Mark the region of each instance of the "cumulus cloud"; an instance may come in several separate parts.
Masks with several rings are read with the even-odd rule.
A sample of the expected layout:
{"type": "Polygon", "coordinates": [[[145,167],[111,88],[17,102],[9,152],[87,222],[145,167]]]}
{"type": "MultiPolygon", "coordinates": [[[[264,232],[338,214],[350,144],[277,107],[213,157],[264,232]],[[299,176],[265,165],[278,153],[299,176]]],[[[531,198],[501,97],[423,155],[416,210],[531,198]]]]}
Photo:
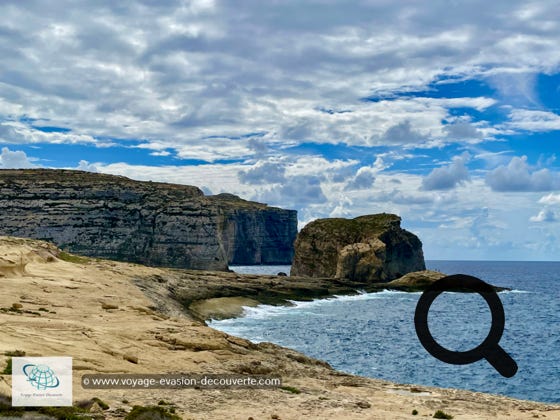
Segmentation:
{"type": "Polygon", "coordinates": [[[404,121],[391,127],[383,134],[383,140],[391,144],[421,143],[426,139],[419,133],[413,129],[409,120],[404,121]]]}
{"type": "Polygon", "coordinates": [[[15,169],[32,168],[37,166],[31,163],[25,152],[21,151],[12,151],[7,147],[3,147],[0,156],[0,168],[7,169],[15,169]]]}
{"type": "Polygon", "coordinates": [[[483,133],[474,125],[468,121],[458,121],[451,124],[444,126],[444,131],[450,139],[457,140],[479,140],[483,138],[483,133]]]}
{"type": "Polygon", "coordinates": [[[529,220],[532,222],[538,222],[536,223],[545,222],[553,222],[557,221],[557,217],[554,211],[550,209],[542,209],[536,216],[532,216],[529,220]]]}
{"type": "Polygon", "coordinates": [[[256,155],[259,156],[266,154],[269,150],[269,148],[266,144],[264,140],[260,138],[250,138],[248,142],[248,147],[255,152],[256,155]]]}
{"type": "Polygon", "coordinates": [[[293,208],[298,210],[311,205],[327,203],[327,199],[323,191],[321,184],[322,178],[318,176],[312,176],[300,175],[289,178],[282,184],[277,187],[258,193],[256,197],[258,200],[274,205],[280,205],[283,207],[293,208]]]}
{"type": "Polygon", "coordinates": [[[253,167],[247,170],[238,171],[238,176],[240,181],[247,184],[257,185],[260,184],[273,184],[285,182],[285,168],[283,164],[271,162],[264,162],[253,167]]]}
{"type": "MultiPolygon", "coordinates": [[[[425,4],[390,2],[273,2],[246,1],[241,5],[229,2],[200,1],[84,2],[61,0],[51,4],[36,2],[12,2],[3,12],[4,28],[0,39],[2,91],[0,115],[20,125],[2,128],[0,134],[9,142],[89,142],[97,145],[102,137],[165,143],[166,148],[178,150],[177,157],[213,161],[266,151],[255,143],[238,145],[238,139],[256,131],[266,133],[272,140],[356,145],[407,144],[435,147],[465,135],[469,127],[449,127],[445,133],[443,123],[455,106],[481,110],[493,104],[490,98],[414,98],[369,102],[361,98],[422,90],[437,78],[469,78],[522,71],[532,73],[557,69],[559,52],[557,34],[549,18],[555,14],[555,4],[541,4],[527,20],[527,1],[493,2],[492,7],[480,0],[448,8],[444,1],[425,4]],[[45,133],[32,127],[36,120],[71,129],[70,133],[45,133]]],[[[554,116],[542,116],[532,126],[558,127],[554,116]]],[[[514,126],[527,125],[528,118],[513,114],[514,126]]]]}
{"type": "Polygon", "coordinates": [[[560,188],[560,178],[557,173],[546,169],[534,169],[529,166],[526,155],[521,157],[513,157],[508,165],[501,165],[487,174],[486,179],[486,183],[495,191],[547,191],[560,188]]]}
{"type": "Polygon", "coordinates": [[[33,122],[11,121],[0,122],[0,141],[11,144],[41,143],[64,144],[94,144],[100,146],[105,146],[108,141],[98,141],[89,135],[75,134],[66,130],[48,132],[32,125],[33,122]]]}
{"type": "Polygon", "coordinates": [[[96,166],[94,164],[90,163],[86,160],[80,160],[78,167],[75,169],[90,172],[98,172],[98,170],[96,166]]]}
{"type": "Polygon", "coordinates": [[[433,169],[422,181],[422,189],[427,190],[448,190],[454,188],[458,185],[470,179],[468,170],[465,164],[468,159],[468,155],[464,154],[464,155],[454,157],[450,165],[433,169]]]}
{"type": "Polygon", "coordinates": [[[375,177],[373,173],[370,168],[364,167],[358,170],[353,178],[348,182],[346,186],[346,190],[355,190],[368,189],[372,187],[375,180],[375,177]]]}

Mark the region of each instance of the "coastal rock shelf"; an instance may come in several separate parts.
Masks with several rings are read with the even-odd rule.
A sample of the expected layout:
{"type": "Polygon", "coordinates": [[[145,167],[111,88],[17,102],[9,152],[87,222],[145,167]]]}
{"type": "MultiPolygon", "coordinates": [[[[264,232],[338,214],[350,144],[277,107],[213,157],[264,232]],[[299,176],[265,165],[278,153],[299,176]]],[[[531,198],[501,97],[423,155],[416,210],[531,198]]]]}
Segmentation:
{"type": "MultiPolygon", "coordinates": [[[[105,409],[94,404],[88,412],[78,411],[79,416],[101,419],[122,419],[132,411],[134,406],[172,406],[179,418],[209,420],[256,418],[294,420],[303,418],[352,420],[373,419],[410,419],[412,410],[418,410],[418,418],[430,418],[439,409],[459,419],[560,419],[560,406],[519,400],[481,393],[416,385],[402,385],[386,381],[355,376],[334,370],[325,362],[271,343],[255,343],[210,328],[191,316],[176,299],[181,297],[185,303],[194,299],[213,298],[212,303],[240,305],[252,303],[246,299],[219,297],[221,283],[239,283],[228,291],[229,295],[257,296],[272,284],[278,295],[271,298],[291,296],[306,285],[300,280],[287,277],[241,275],[223,272],[205,272],[153,267],[68,255],[47,242],[0,237],[0,326],[0,370],[5,369],[14,353],[31,357],[60,355],[73,356],[73,398],[82,407],[89,401],[103,401],[105,409]],[[196,374],[281,375],[283,387],[269,389],[127,389],[86,389],[80,383],[83,374],[163,374],[179,372],[196,374]]],[[[11,375],[0,372],[0,415],[46,418],[30,408],[11,407],[11,375]]],[[[317,294],[328,288],[338,292],[332,283],[322,285],[320,279],[307,279],[317,294]]],[[[191,308],[200,311],[206,308],[190,303],[191,308]]],[[[423,273],[422,278],[434,277],[429,273],[423,273]]]]}
{"type": "Polygon", "coordinates": [[[229,264],[289,264],[293,256],[293,244],[297,231],[297,211],[280,209],[249,201],[227,194],[206,197],[198,187],[152,182],[134,181],[124,177],[78,171],[37,169],[33,170],[0,170],[0,234],[48,240],[65,250],[88,256],[160,266],[199,269],[226,270],[229,264]]]}

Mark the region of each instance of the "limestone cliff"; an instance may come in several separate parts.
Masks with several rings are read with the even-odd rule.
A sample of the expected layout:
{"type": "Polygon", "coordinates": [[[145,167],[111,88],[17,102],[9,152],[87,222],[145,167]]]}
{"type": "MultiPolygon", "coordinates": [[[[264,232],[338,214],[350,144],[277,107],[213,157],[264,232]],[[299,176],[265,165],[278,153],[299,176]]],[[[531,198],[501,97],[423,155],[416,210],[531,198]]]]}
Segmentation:
{"type": "Polygon", "coordinates": [[[296,226],[295,212],[269,207],[263,204],[248,202],[237,198],[233,200],[218,196],[206,198],[200,189],[192,186],[136,181],[123,177],[78,171],[37,169],[39,170],[0,170],[0,234],[49,240],[66,250],[84,255],[146,264],[185,268],[223,270],[227,269],[228,263],[240,264],[268,262],[290,263],[291,259],[296,226]],[[248,240],[253,232],[261,233],[253,241],[248,240]],[[276,246],[282,251],[269,251],[276,246]],[[245,254],[241,253],[238,249],[246,249],[245,254]]]}
{"type": "Polygon", "coordinates": [[[270,207],[264,204],[245,201],[234,195],[228,194],[220,194],[209,198],[219,203],[223,213],[223,223],[220,230],[221,234],[221,239],[230,263],[246,265],[257,264],[290,264],[293,258],[294,252],[293,245],[297,235],[297,212],[293,210],[286,210],[270,207]]]}
{"type": "Polygon", "coordinates": [[[390,281],[410,272],[424,270],[425,266],[421,241],[413,234],[400,227],[400,216],[384,214],[362,216],[351,220],[339,218],[317,220],[306,225],[298,235],[295,246],[295,255],[290,275],[298,276],[343,278],[354,281],[365,282],[383,282],[390,281]]]}

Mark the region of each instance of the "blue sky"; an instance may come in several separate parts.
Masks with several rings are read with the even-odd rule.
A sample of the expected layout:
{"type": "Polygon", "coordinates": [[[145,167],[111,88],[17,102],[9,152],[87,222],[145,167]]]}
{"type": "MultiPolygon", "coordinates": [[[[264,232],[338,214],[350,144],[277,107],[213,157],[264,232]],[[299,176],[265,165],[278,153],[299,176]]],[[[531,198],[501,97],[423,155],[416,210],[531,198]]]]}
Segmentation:
{"type": "Polygon", "coordinates": [[[0,42],[0,168],[38,167],[71,168],[129,176],[134,179],[166,181],[195,185],[210,194],[230,192],[245,198],[298,210],[300,226],[318,217],[349,217],[385,211],[401,214],[404,226],[420,236],[428,259],[558,260],[560,253],[560,163],[557,159],[560,125],[560,9],[555,1],[430,1],[263,1],[162,0],[81,2],[65,0],[51,2],[6,0],[1,3],[0,42]]]}

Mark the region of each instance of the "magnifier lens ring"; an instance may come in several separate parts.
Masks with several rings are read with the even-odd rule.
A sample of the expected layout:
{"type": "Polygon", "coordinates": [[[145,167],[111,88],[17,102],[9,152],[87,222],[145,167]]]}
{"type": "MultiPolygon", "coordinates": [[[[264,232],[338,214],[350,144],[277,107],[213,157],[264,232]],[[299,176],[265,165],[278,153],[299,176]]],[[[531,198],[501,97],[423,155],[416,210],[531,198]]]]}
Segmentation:
{"type": "Polygon", "coordinates": [[[439,344],[434,338],[429,330],[427,317],[429,309],[433,302],[443,291],[429,293],[424,293],[420,298],[426,300],[423,302],[419,301],[417,308],[424,307],[428,310],[424,311],[417,311],[415,317],[417,334],[422,344],[431,355],[447,363],[454,364],[469,364],[477,361],[483,358],[481,349],[488,338],[488,336],[482,344],[475,348],[467,351],[455,351],[449,350],[439,344]]]}
{"type": "Polygon", "coordinates": [[[439,280],[425,291],[418,302],[415,315],[415,324],[418,336],[423,346],[435,357],[445,362],[453,364],[469,364],[484,358],[485,350],[491,349],[497,346],[504,330],[505,318],[503,307],[492,286],[475,277],[464,275],[452,275],[439,280]],[[470,350],[462,352],[449,350],[441,346],[433,337],[429,329],[427,319],[429,310],[434,300],[443,292],[457,288],[458,283],[462,288],[474,291],[483,297],[491,310],[492,320],[490,331],[488,335],[480,345],[470,350]]]}

